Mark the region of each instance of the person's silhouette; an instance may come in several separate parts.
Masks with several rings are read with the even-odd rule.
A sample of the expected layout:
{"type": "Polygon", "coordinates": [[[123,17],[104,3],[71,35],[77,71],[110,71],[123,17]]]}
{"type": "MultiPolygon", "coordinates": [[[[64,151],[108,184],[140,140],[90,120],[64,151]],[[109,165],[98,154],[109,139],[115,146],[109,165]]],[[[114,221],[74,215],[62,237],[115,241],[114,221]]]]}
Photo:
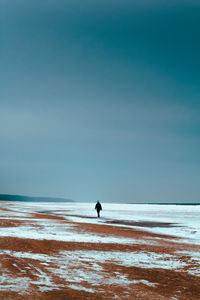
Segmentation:
{"type": "Polygon", "coordinates": [[[95,208],[97,212],[98,218],[100,217],[100,212],[102,209],[102,207],[99,201],[98,200],[95,206],[95,208]]]}

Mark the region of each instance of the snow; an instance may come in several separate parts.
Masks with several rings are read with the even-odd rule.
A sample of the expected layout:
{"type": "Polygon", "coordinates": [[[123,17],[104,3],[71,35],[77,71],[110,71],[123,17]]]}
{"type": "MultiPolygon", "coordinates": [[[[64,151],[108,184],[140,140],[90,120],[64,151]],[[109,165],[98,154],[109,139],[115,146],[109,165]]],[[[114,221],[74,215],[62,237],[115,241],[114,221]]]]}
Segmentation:
{"type": "Polygon", "coordinates": [[[45,240],[52,240],[68,242],[77,242],[100,243],[108,243],[131,244],[147,244],[156,245],[156,242],[151,241],[135,240],[137,239],[119,237],[115,237],[103,236],[95,234],[85,233],[80,233],[75,230],[71,228],[72,226],[63,225],[59,225],[51,226],[47,223],[45,227],[42,228],[33,226],[24,226],[12,227],[4,228],[0,228],[0,237],[12,237],[32,239],[45,240]]]}
{"type": "MultiPolygon", "coordinates": [[[[145,285],[151,287],[157,286],[157,283],[152,282],[142,279],[136,279],[130,280],[127,275],[119,271],[115,272],[108,271],[105,266],[108,264],[127,267],[154,268],[170,270],[174,270],[181,273],[187,265],[187,272],[200,277],[200,272],[198,268],[194,268],[178,258],[182,255],[194,255],[189,251],[178,251],[174,255],[166,254],[160,254],[152,252],[142,251],[129,252],[113,251],[86,251],[82,250],[78,251],[61,251],[54,255],[25,252],[20,251],[0,250],[0,256],[5,255],[25,261],[19,269],[23,275],[23,279],[14,277],[9,274],[3,273],[0,277],[0,290],[7,290],[16,291],[20,293],[27,293],[30,289],[30,285],[35,285],[41,291],[56,289],[67,286],[73,289],[83,290],[92,293],[97,291],[100,292],[102,286],[116,285],[130,288],[136,285],[145,285]],[[36,278],[35,280],[28,278],[24,273],[27,268],[31,270],[31,272],[36,278]],[[55,278],[62,279],[62,284],[56,284],[55,278]],[[28,258],[28,264],[25,262],[28,258]],[[36,267],[34,262],[36,262],[36,267]]],[[[17,268],[18,264],[14,263],[14,264],[17,268]]],[[[198,253],[196,254],[199,259],[198,253]]]]}
{"type": "MultiPolygon", "coordinates": [[[[17,203],[12,203],[8,206],[5,202],[0,204],[3,207],[12,209],[13,211],[10,216],[17,215],[15,216],[23,215],[28,217],[28,215],[34,212],[39,212],[43,211],[60,216],[72,221],[83,223],[103,224],[115,220],[121,221],[146,222],[157,222],[172,223],[173,226],[160,227],[159,225],[152,228],[147,226],[142,228],[137,226],[127,225],[119,225],[122,226],[136,228],[156,233],[175,236],[181,238],[181,241],[191,243],[200,244],[200,229],[199,225],[200,209],[200,205],[162,205],[140,204],[125,204],[103,203],[103,210],[101,213],[101,218],[96,218],[95,203],[27,203],[19,202],[17,203]]],[[[9,212],[5,212],[5,216],[9,216],[9,212]]],[[[114,226],[120,226],[116,224],[111,224],[114,226]]]]}
{"type": "MultiPolygon", "coordinates": [[[[63,285],[57,285],[53,282],[52,275],[57,276],[62,279],[65,280],[68,286],[75,289],[84,290],[90,292],[94,292],[96,287],[98,288],[102,285],[110,285],[115,284],[123,286],[127,286],[135,284],[144,284],[150,286],[156,286],[156,284],[145,280],[129,280],[126,274],[122,274],[119,272],[115,272],[114,274],[106,272],[103,265],[104,264],[110,261],[117,264],[126,266],[130,264],[133,265],[137,260],[137,258],[133,261],[134,253],[128,253],[123,256],[121,252],[85,251],[64,251],[54,256],[50,256],[43,254],[38,254],[23,252],[18,252],[6,250],[0,251],[0,255],[9,255],[16,258],[37,260],[43,266],[43,262],[46,262],[45,267],[46,273],[39,267],[33,267],[29,260],[29,265],[32,266],[32,270],[34,270],[34,274],[37,278],[37,280],[30,280],[25,276],[22,278],[24,283],[23,288],[24,292],[29,289],[30,283],[37,286],[41,292],[42,291],[58,288],[63,285]],[[84,284],[88,284],[94,288],[87,288],[81,285],[84,284]]],[[[20,279],[5,275],[0,278],[0,290],[5,290],[22,291],[22,286],[17,284],[20,279]]]]}
{"type": "MultiPolygon", "coordinates": [[[[172,235],[181,239],[172,241],[179,242],[183,241],[189,243],[200,244],[200,229],[199,224],[200,206],[186,206],[119,204],[103,204],[103,210],[101,214],[101,218],[96,218],[96,212],[94,208],[95,203],[14,203],[0,202],[0,207],[8,209],[0,212],[0,216],[1,220],[20,220],[25,221],[20,226],[0,228],[0,237],[14,237],[41,240],[52,240],[70,242],[99,243],[138,244],[159,245],[159,239],[155,240],[148,240],[101,235],[101,234],[82,232],[78,231],[76,224],[65,223],[61,220],[37,218],[33,213],[38,212],[62,217],[66,220],[78,223],[105,224],[115,226],[120,226],[167,235],[172,235]],[[132,225],[128,223],[120,225],[120,221],[134,222],[132,225]],[[155,227],[150,227],[147,222],[154,222],[155,227]],[[143,226],[135,226],[135,222],[141,222],[138,224],[143,226]],[[172,223],[172,226],[168,227],[168,223],[172,223]],[[119,221],[119,223],[111,223],[114,221],[119,221]],[[161,222],[167,225],[162,226],[161,222]]],[[[27,293],[31,287],[36,286],[40,291],[53,290],[64,286],[55,283],[55,278],[59,278],[63,282],[69,287],[73,289],[86,291],[92,293],[96,291],[101,292],[101,286],[113,285],[132,287],[132,285],[141,284],[154,287],[156,283],[136,278],[131,281],[124,273],[116,272],[110,273],[105,267],[106,264],[113,264],[125,267],[158,268],[180,272],[183,271],[196,276],[200,276],[200,253],[196,251],[177,251],[172,254],[161,254],[153,252],[141,251],[130,252],[112,251],[61,251],[54,255],[6,250],[0,250],[0,256],[7,255],[22,260],[32,260],[32,263],[18,265],[18,263],[13,264],[24,277],[17,278],[2,269],[0,280],[0,290],[4,291],[6,290],[15,291],[19,293],[27,293]],[[35,280],[25,276],[28,268],[34,273],[35,280]],[[34,262],[38,264],[36,268],[34,262]]]]}
{"type": "Polygon", "coordinates": [[[90,288],[86,288],[82,286],[73,284],[69,285],[70,288],[77,290],[83,290],[87,292],[94,293],[95,291],[95,290],[90,288]]]}
{"type": "Polygon", "coordinates": [[[24,277],[22,278],[15,278],[12,276],[8,274],[2,274],[0,277],[0,291],[7,291],[5,290],[14,291],[23,294],[28,290],[29,286],[29,278],[24,277]]]}
{"type": "MultiPolygon", "coordinates": [[[[161,205],[139,204],[119,204],[107,203],[103,204],[103,210],[101,214],[102,220],[85,218],[95,216],[95,212],[93,212],[93,204],[87,203],[80,203],[80,209],[78,202],[74,206],[73,210],[69,213],[75,215],[74,217],[69,217],[74,221],[94,223],[102,223],[111,221],[116,220],[123,221],[146,222],[145,221],[171,223],[175,226],[167,227],[155,227],[151,228],[147,226],[148,227],[142,227],[142,229],[152,232],[162,234],[171,235],[182,238],[186,242],[188,242],[200,244],[200,229],[199,225],[200,209],[200,205],[161,205]],[[75,216],[77,215],[81,216],[81,218],[75,216]]],[[[123,225],[128,227],[141,228],[129,225],[123,225]]]]}
{"type": "Polygon", "coordinates": [[[178,260],[175,256],[167,254],[159,254],[152,252],[124,252],[116,251],[118,252],[110,251],[112,252],[106,251],[107,252],[101,251],[67,251],[63,252],[65,259],[68,259],[69,262],[73,263],[77,261],[82,262],[91,262],[89,263],[97,262],[101,263],[112,262],[123,266],[130,267],[134,266],[135,267],[153,268],[172,269],[176,270],[183,268],[186,264],[178,260]]]}
{"type": "MultiPolygon", "coordinates": [[[[168,269],[181,270],[187,265],[185,262],[179,260],[179,256],[166,254],[160,254],[152,252],[142,251],[144,252],[132,252],[110,251],[86,251],[82,250],[78,251],[63,251],[54,256],[50,256],[45,254],[41,254],[25,252],[18,252],[6,250],[0,251],[0,255],[6,254],[18,258],[31,259],[39,261],[44,262],[48,265],[48,263],[54,263],[61,266],[58,271],[62,273],[66,266],[67,269],[65,270],[67,273],[69,266],[83,266],[87,269],[93,268],[93,270],[102,271],[103,267],[100,265],[110,262],[127,267],[131,267],[156,268],[168,269]]],[[[80,269],[77,271],[80,272],[80,269]]]]}

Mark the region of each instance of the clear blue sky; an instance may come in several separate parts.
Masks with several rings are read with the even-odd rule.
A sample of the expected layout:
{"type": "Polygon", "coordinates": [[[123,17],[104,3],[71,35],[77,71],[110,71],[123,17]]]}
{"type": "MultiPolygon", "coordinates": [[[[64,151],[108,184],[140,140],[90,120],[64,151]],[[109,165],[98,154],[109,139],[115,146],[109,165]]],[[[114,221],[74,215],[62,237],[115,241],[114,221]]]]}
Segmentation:
{"type": "Polygon", "coordinates": [[[111,1],[99,0],[48,1],[40,0],[2,0],[0,6],[0,142],[0,193],[8,193],[47,196],[59,196],[81,201],[92,201],[149,202],[194,202],[200,200],[200,34],[200,1],[122,0],[111,1]]]}

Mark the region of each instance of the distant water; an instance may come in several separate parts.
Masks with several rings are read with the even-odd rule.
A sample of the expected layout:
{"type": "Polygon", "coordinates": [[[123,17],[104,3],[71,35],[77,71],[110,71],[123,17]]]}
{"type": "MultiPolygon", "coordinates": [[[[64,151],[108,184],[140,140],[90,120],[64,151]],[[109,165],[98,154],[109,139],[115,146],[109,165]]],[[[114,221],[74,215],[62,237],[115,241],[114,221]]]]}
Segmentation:
{"type": "Polygon", "coordinates": [[[200,205],[200,203],[126,203],[129,204],[135,204],[148,205],[146,204],[151,205],[200,205]]]}
{"type": "Polygon", "coordinates": [[[150,204],[165,205],[200,205],[200,203],[150,203],[150,204]]]}

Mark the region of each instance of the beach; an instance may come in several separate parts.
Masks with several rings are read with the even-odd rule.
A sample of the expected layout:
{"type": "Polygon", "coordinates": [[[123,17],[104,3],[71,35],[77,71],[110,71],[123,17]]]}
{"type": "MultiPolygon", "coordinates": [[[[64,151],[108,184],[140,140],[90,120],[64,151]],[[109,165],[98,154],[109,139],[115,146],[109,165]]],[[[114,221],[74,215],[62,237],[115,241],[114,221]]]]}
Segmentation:
{"type": "Polygon", "coordinates": [[[200,299],[200,232],[198,223],[200,210],[200,206],[116,204],[104,203],[101,218],[96,218],[95,203],[29,203],[0,201],[0,262],[1,266],[0,283],[0,299],[149,299],[169,299],[173,300],[180,299],[200,299]]]}

